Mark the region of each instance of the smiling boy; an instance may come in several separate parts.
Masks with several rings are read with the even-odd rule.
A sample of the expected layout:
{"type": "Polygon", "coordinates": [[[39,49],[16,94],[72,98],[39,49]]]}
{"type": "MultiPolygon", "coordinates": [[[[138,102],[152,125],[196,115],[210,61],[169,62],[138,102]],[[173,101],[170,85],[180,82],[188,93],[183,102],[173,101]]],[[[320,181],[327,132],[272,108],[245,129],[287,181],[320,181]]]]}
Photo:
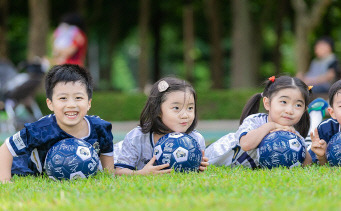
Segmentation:
{"type": "Polygon", "coordinates": [[[55,66],[50,70],[45,79],[46,101],[48,107],[54,114],[47,115],[36,122],[25,124],[24,128],[12,136],[6,139],[5,143],[0,148],[0,182],[9,182],[13,174],[21,175],[40,174],[43,172],[43,166],[46,154],[53,145],[59,141],[68,138],[79,138],[91,144],[95,149],[100,157],[103,168],[113,172],[114,167],[113,154],[113,137],[111,131],[112,127],[110,123],[103,120],[95,116],[86,116],[91,106],[93,88],[91,76],[87,70],[77,65],[64,64],[55,66]]]}

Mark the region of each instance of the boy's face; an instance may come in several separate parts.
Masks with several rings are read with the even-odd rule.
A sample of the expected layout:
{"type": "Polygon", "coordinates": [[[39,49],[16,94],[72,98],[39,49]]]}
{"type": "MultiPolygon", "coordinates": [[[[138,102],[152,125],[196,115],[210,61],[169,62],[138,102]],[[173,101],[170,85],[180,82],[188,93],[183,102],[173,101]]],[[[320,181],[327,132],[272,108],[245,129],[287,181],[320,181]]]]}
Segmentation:
{"type": "Polygon", "coordinates": [[[341,90],[340,90],[334,95],[333,104],[334,105],[330,105],[330,108],[329,106],[328,111],[332,118],[336,119],[340,124],[341,120],[341,90]]]}
{"type": "Polygon", "coordinates": [[[84,116],[86,115],[91,106],[91,99],[89,99],[87,94],[86,87],[78,81],[76,82],[61,82],[57,83],[53,90],[52,101],[49,99],[46,100],[49,109],[54,112],[58,123],[59,127],[65,131],[69,131],[70,129],[75,130],[81,130],[84,116]]]}

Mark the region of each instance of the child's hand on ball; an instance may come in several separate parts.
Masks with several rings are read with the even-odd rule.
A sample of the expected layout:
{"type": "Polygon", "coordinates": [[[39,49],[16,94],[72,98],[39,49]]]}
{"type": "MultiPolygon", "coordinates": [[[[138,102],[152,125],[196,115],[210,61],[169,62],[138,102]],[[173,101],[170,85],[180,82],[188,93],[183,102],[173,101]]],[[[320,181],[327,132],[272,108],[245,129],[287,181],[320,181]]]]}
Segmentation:
{"type": "Polygon", "coordinates": [[[203,157],[202,158],[202,162],[200,164],[199,170],[202,172],[206,170],[207,170],[207,166],[209,165],[208,160],[209,160],[206,156],[205,158],[205,153],[206,152],[202,151],[203,157]]]}
{"type": "Polygon", "coordinates": [[[155,166],[153,165],[155,162],[156,158],[154,155],[152,158],[145,166],[141,171],[141,174],[145,175],[150,174],[162,174],[169,173],[174,169],[165,169],[163,168],[169,167],[169,163],[155,166]]]}

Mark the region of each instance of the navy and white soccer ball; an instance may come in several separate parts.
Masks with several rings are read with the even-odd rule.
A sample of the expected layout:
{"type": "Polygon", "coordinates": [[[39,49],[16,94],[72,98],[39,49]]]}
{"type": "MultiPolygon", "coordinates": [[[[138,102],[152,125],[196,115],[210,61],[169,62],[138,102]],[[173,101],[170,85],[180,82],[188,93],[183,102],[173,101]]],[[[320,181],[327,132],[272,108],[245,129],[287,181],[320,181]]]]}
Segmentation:
{"type": "Polygon", "coordinates": [[[329,142],[327,146],[326,153],[327,160],[330,166],[341,166],[341,132],[337,133],[338,134],[333,135],[329,142]]]}
{"type": "Polygon", "coordinates": [[[306,154],[306,150],[304,142],[305,142],[303,138],[299,136],[294,133],[286,131],[277,131],[269,133],[267,136],[265,136],[259,145],[257,151],[259,158],[259,163],[260,167],[270,169],[281,166],[291,168],[295,166],[300,166],[304,162],[306,154]]]}
{"type": "Polygon", "coordinates": [[[173,168],[177,172],[181,172],[198,171],[199,169],[202,158],[202,153],[200,149],[200,146],[196,140],[192,137],[186,134],[182,133],[174,133],[176,132],[167,134],[160,138],[156,145],[155,145],[153,154],[156,156],[156,164],[160,165],[169,163],[170,164],[169,168],[173,168]]]}
{"type": "Polygon", "coordinates": [[[49,150],[46,156],[44,167],[48,176],[55,180],[61,180],[65,179],[70,180],[78,178],[86,178],[96,173],[98,169],[99,165],[99,159],[98,155],[95,150],[91,145],[91,144],[82,140],[74,138],[69,138],[60,141],[53,145],[49,150]]]}

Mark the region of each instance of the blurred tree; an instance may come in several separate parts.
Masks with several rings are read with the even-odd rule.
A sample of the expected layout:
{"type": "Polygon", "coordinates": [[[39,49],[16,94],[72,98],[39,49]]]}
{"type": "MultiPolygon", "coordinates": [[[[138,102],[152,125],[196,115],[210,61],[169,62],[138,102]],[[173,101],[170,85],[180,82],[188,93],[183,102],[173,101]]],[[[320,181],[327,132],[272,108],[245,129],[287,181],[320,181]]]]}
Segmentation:
{"type": "Polygon", "coordinates": [[[273,11],[274,14],[275,12],[274,25],[276,37],[275,45],[273,51],[273,62],[275,66],[275,75],[279,75],[281,71],[282,67],[281,62],[282,57],[280,48],[281,48],[282,43],[283,29],[283,22],[288,10],[288,1],[286,0],[281,0],[276,3],[276,4],[273,11]]]}
{"type": "Polygon", "coordinates": [[[291,3],[295,11],[295,38],[296,42],[295,47],[296,69],[299,74],[302,74],[308,70],[309,63],[310,57],[310,51],[309,44],[308,40],[309,36],[318,25],[322,19],[325,12],[327,8],[332,2],[332,0],[316,0],[310,5],[303,0],[291,0],[291,3]]]}
{"type": "Polygon", "coordinates": [[[190,82],[190,83],[194,83],[193,71],[194,69],[194,40],[195,42],[194,33],[194,13],[192,0],[185,0],[183,11],[183,31],[184,51],[184,60],[185,76],[186,80],[190,82]]]}
{"type": "Polygon", "coordinates": [[[152,84],[161,78],[161,57],[160,59],[162,41],[161,38],[161,28],[163,20],[163,13],[162,9],[159,4],[161,4],[159,0],[154,0],[152,3],[152,15],[153,15],[151,19],[151,31],[154,39],[153,52],[153,57],[152,78],[152,84]]]}
{"type": "Polygon", "coordinates": [[[139,88],[142,92],[143,91],[148,82],[149,74],[149,67],[148,58],[149,60],[148,47],[149,44],[148,39],[148,34],[150,11],[150,0],[140,0],[140,4],[139,23],[139,43],[140,47],[139,58],[138,77],[139,83],[139,88]]]}
{"type": "Polygon", "coordinates": [[[8,53],[6,37],[7,33],[7,28],[8,10],[8,0],[0,0],[0,59],[3,58],[8,58],[8,53]]]}
{"type": "Polygon", "coordinates": [[[213,82],[212,88],[217,89],[222,89],[224,81],[223,62],[222,36],[221,33],[222,28],[221,21],[221,17],[219,11],[220,6],[219,5],[220,1],[214,0],[205,0],[205,5],[208,22],[208,31],[210,38],[210,67],[211,79],[213,82]]]}
{"type": "Polygon", "coordinates": [[[34,59],[35,55],[41,57],[46,55],[47,43],[47,38],[49,27],[49,1],[47,0],[29,0],[29,9],[30,13],[29,14],[30,16],[29,33],[28,54],[27,59],[30,60],[34,59]]]}
{"type": "Polygon", "coordinates": [[[256,84],[256,80],[257,76],[256,74],[257,68],[252,64],[253,58],[252,38],[255,34],[254,35],[252,28],[251,15],[249,7],[247,0],[232,0],[232,4],[231,9],[233,14],[232,33],[232,87],[236,88],[245,87],[252,87],[256,84]]]}

